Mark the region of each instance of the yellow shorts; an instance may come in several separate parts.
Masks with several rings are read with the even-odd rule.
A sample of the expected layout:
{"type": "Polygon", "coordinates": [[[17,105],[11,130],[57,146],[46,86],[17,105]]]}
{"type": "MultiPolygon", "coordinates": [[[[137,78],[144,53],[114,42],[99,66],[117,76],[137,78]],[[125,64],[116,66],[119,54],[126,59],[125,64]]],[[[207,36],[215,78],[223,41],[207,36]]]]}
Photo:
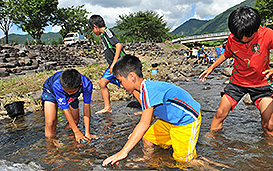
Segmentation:
{"type": "Polygon", "coordinates": [[[199,116],[197,120],[189,124],[181,126],[177,126],[160,119],[157,120],[147,131],[143,137],[144,138],[150,142],[151,142],[156,145],[158,145],[164,148],[171,146],[172,146],[174,153],[173,151],[173,156],[175,160],[182,162],[188,162],[192,160],[193,158],[197,157],[196,148],[197,141],[199,136],[201,121],[202,120],[201,113],[199,113],[199,116]]]}

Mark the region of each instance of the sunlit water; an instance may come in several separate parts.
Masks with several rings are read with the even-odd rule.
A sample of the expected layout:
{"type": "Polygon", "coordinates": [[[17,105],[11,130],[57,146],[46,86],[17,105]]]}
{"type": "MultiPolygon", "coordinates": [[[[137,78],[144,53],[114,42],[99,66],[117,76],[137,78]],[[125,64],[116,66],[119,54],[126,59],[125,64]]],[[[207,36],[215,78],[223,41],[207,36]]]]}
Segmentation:
{"type": "MultiPolygon", "coordinates": [[[[133,169],[154,170],[175,170],[179,169],[188,170],[273,170],[273,139],[265,136],[261,127],[259,111],[252,105],[248,106],[241,102],[236,106],[235,110],[230,113],[224,123],[224,128],[215,135],[215,138],[208,138],[205,136],[209,129],[211,120],[220,102],[220,97],[219,93],[224,86],[222,80],[208,79],[204,84],[194,77],[192,82],[178,82],[177,84],[192,94],[195,99],[201,103],[203,117],[200,136],[197,147],[198,155],[204,157],[213,162],[208,162],[199,157],[202,162],[196,165],[186,166],[178,165],[172,158],[172,153],[171,149],[164,149],[157,147],[153,155],[148,158],[143,158],[142,145],[141,141],[130,153],[128,157],[120,162],[118,166],[110,166],[102,167],[101,164],[105,158],[119,151],[126,142],[128,137],[141,117],[133,114],[141,110],[137,108],[126,107],[129,101],[124,101],[112,102],[113,114],[106,114],[94,115],[95,112],[103,107],[103,103],[92,104],[91,133],[98,136],[98,139],[93,139],[87,144],[77,144],[72,132],[64,129],[67,122],[62,112],[58,113],[59,118],[57,128],[57,137],[60,144],[56,148],[56,143],[47,142],[44,136],[44,117],[43,112],[29,113],[22,117],[16,118],[14,125],[10,119],[0,120],[0,160],[9,166],[9,162],[23,163],[28,164],[33,162],[42,168],[48,170],[129,170],[133,169]]],[[[84,132],[83,120],[81,116],[79,127],[84,132]]],[[[7,170],[8,166],[3,167],[7,170]]]]}

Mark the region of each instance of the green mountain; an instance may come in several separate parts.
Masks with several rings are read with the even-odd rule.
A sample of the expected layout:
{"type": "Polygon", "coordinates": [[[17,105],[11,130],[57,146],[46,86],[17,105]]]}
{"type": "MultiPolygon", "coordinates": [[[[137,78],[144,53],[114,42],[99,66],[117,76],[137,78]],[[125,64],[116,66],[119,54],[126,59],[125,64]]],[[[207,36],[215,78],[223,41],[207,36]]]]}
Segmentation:
{"type": "Polygon", "coordinates": [[[206,23],[210,21],[208,20],[201,20],[195,19],[191,19],[187,21],[183,24],[175,29],[172,33],[179,35],[190,35],[195,32],[201,27],[206,24],[206,23]]]}
{"type": "Polygon", "coordinates": [[[218,15],[213,19],[209,20],[205,20],[191,19],[181,25],[172,32],[173,33],[178,35],[182,35],[182,33],[187,36],[192,35],[194,35],[206,33],[228,32],[229,31],[228,26],[228,19],[229,15],[232,11],[240,6],[247,6],[254,7],[256,0],[247,0],[243,2],[228,9],[222,13],[218,15]]]}
{"type": "MultiPolygon", "coordinates": [[[[11,43],[14,42],[12,43],[25,44],[27,42],[27,38],[30,43],[34,40],[29,34],[22,35],[18,34],[16,34],[12,33],[14,34],[9,34],[9,38],[8,36],[9,41],[7,42],[11,43]]],[[[56,42],[61,38],[63,37],[59,34],[61,33],[48,32],[50,33],[44,33],[41,37],[41,41],[44,42],[46,43],[44,44],[48,44],[49,40],[52,42],[52,40],[55,40],[56,42]]],[[[3,39],[5,43],[5,36],[3,39]]]]}

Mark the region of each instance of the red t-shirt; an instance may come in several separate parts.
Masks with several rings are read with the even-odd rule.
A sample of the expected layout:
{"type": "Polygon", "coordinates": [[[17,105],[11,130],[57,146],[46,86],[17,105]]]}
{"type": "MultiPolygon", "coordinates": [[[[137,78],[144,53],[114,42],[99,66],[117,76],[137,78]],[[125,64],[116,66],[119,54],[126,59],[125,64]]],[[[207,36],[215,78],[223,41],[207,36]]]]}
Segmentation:
{"type": "Polygon", "coordinates": [[[254,33],[254,38],[250,42],[246,43],[241,43],[234,39],[236,39],[232,33],[229,35],[224,54],[225,57],[229,58],[234,57],[234,68],[231,75],[230,79],[230,83],[231,83],[245,87],[259,87],[264,86],[271,85],[271,80],[264,79],[264,74],[261,73],[269,68],[270,49],[273,49],[273,30],[265,27],[260,27],[258,31],[254,33]]]}

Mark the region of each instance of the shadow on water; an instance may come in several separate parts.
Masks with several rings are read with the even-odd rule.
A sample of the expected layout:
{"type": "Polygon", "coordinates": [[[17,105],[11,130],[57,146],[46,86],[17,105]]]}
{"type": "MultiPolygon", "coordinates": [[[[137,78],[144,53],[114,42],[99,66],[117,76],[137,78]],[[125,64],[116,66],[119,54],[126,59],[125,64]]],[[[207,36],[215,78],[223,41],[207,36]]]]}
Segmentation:
{"type": "MultiPolygon", "coordinates": [[[[201,82],[195,77],[192,82],[178,82],[177,84],[192,94],[195,99],[201,103],[203,119],[197,149],[199,155],[214,162],[220,163],[225,165],[216,165],[200,159],[202,164],[190,166],[186,166],[178,165],[172,158],[172,150],[156,147],[154,154],[147,158],[143,158],[142,143],[138,143],[136,147],[130,152],[129,156],[118,165],[103,167],[101,165],[102,161],[107,157],[119,151],[126,142],[128,137],[139,120],[141,116],[133,114],[141,110],[139,108],[125,107],[129,102],[124,101],[112,102],[113,114],[106,114],[94,115],[95,111],[102,109],[103,103],[92,104],[91,129],[91,133],[99,137],[85,144],[77,144],[73,134],[70,130],[64,130],[67,121],[61,110],[58,114],[57,137],[57,141],[51,142],[47,141],[44,137],[44,117],[43,112],[29,113],[16,119],[13,125],[10,119],[0,120],[0,160],[9,161],[19,163],[28,163],[33,162],[47,170],[124,170],[128,169],[151,170],[176,170],[180,168],[188,170],[272,170],[273,166],[273,142],[272,138],[266,137],[263,133],[260,121],[260,115],[257,109],[252,106],[247,106],[242,102],[230,113],[224,123],[224,127],[221,131],[217,132],[214,138],[208,138],[205,136],[209,129],[211,120],[219,104],[220,100],[219,92],[224,87],[223,80],[207,80],[205,84],[201,82]]],[[[83,121],[82,116],[79,124],[80,130],[84,131],[83,121]]]]}

